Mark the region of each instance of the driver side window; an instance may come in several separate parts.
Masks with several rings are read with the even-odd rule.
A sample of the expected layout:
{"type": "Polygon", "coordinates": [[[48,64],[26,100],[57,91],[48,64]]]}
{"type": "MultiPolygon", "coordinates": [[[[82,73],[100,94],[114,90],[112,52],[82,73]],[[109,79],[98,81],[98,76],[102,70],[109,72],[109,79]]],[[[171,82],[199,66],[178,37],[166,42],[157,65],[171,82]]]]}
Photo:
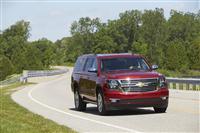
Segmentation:
{"type": "Polygon", "coordinates": [[[144,60],[141,60],[140,63],[140,67],[144,70],[145,70],[149,69],[147,64],[146,64],[144,60]]]}

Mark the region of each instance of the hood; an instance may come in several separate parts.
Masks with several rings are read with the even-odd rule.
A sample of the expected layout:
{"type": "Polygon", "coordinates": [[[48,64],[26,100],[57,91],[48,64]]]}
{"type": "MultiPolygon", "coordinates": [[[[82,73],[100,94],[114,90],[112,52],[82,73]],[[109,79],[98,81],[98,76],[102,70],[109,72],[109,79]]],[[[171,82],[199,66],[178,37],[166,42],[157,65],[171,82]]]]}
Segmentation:
{"type": "Polygon", "coordinates": [[[124,79],[131,78],[129,79],[134,78],[156,78],[161,76],[162,75],[155,71],[111,71],[109,72],[105,72],[104,74],[107,78],[108,79],[124,79]]]}

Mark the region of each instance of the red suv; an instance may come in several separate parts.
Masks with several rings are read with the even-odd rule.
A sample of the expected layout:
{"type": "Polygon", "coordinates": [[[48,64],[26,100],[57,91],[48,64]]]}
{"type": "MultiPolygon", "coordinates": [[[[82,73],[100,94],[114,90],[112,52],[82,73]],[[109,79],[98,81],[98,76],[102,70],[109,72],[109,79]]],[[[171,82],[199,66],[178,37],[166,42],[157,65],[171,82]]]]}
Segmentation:
{"type": "Polygon", "coordinates": [[[106,114],[110,110],[123,109],[135,107],[153,107],[155,111],[160,113],[165,112],[168,106],[168,99],[169,93],[166,80],[164,76],[154,70],[159,67],[156,65],[150,66],[147,62],[145,58],[140,55],[126,53],[124,54],[92,54],[80,56],[77,60],[71,77],[71,86],[74,93],[74,101],[76,110],[82,111],[86,110],[87,103],[92,103],[97,104],[97,107],[99,114],[106,114]]]}

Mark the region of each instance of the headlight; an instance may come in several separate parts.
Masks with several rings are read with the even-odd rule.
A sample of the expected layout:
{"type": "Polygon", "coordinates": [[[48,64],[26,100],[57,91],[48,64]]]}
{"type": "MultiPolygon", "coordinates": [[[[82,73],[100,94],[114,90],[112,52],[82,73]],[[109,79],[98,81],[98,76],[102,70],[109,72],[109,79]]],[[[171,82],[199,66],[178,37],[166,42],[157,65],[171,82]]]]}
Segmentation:
{"type": "Polygon", "coordinates": [[[166,88],[167,87],[167,83],[165,77],[163,76],[161,77],[159,77],[159,88],[166,88]]]}
{"type": "Polygon", "coordinates": [[[119,84],[117,80],[108,80],[107,83],[108,81],[109,88],[115,90],[119,89],[119,84]]]}

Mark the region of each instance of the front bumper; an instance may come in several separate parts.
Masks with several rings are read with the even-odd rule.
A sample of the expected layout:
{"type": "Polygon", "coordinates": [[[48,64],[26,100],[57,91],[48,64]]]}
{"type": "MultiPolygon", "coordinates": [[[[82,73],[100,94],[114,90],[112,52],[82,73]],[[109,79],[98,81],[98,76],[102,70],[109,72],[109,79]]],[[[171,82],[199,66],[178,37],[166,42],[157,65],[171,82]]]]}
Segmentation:
{"type": "Polygon", "coordinates": [[[168,101],[169,93],[168,89],[161,89],[159,90],[158,90],[150,92],[138,92],[128,93],[109,91],[105,92],[104,97],[106,108],[107,110],[124,109],[128,108],[145,107],[151,107],[166,108],[168,105],[168,101]]]}

